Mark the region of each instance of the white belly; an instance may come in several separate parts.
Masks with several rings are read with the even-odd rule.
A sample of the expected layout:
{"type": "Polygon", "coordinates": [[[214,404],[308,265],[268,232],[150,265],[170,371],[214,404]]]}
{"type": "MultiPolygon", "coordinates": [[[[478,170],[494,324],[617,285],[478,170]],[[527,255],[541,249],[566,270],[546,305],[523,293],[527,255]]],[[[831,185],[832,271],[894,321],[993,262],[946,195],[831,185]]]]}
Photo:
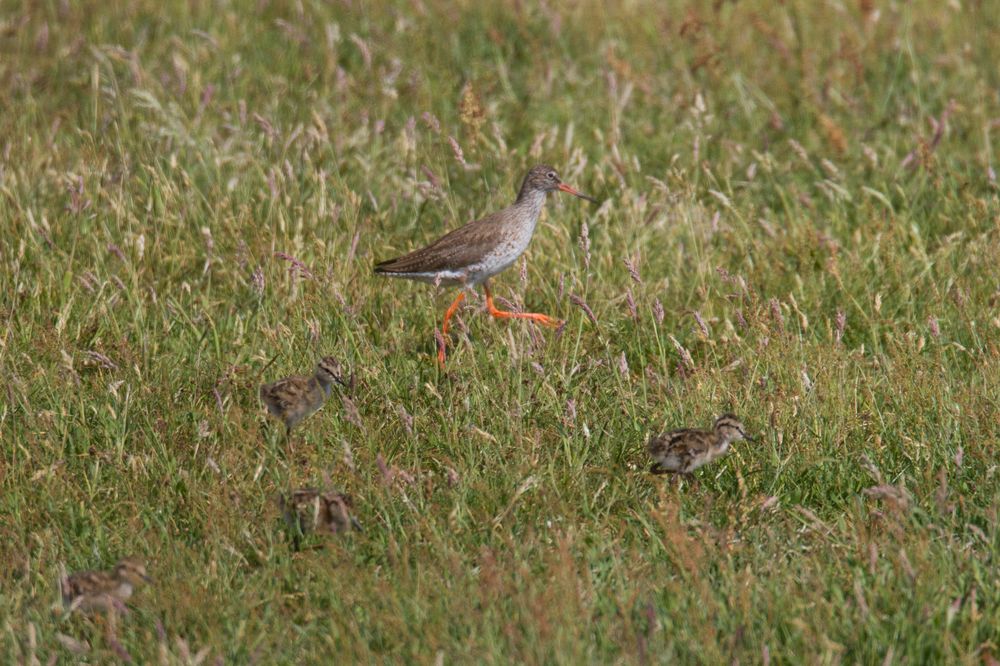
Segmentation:
{"type": "Polygon", "coordinates": [[[482,260],[467,269],[467,282],[471,285],[477,285],[511,267],[526,250],[531,240],[534,230],[534,223],[514,235],[504,240],[482,260]]]}

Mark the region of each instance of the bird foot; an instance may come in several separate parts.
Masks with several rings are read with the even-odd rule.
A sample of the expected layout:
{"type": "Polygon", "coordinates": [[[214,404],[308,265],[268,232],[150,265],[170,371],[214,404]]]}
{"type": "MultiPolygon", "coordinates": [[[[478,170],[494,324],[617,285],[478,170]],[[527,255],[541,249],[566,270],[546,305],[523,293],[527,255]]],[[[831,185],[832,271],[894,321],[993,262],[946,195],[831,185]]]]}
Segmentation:
{"type": "Polygon", "coordinates": [[[495,318],[505,318],[528,319],[550,328],[559,328],[564,322],[544,314],[536,313],[518,313],[499,310],[491,307],[487,312],[495,318]]]}

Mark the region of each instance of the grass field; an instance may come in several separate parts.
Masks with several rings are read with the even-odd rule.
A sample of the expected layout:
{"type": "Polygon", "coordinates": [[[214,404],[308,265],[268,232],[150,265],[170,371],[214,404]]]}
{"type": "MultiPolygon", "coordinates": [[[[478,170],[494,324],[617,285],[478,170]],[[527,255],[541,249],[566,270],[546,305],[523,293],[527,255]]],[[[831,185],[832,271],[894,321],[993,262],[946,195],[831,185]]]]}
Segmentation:
{"type": "Polygon", "coordinates": [[[1000,15],[988,1],[862,0],[387,2],[137,0],[127,3],[12,0],[0,9],[0,566],[0,659],[5,663],[442,663],[995,663],[1000,654],[998,438],[1000,434],[1000,196],[996,177],[1000,111],[1000,15]],[[554,164],[566,181],[604,201],[600,206],[552,195],[524,262],[493,281],[497,295],[518,306],[568,320],[562,332],[488,318],[481,298],[465,301],[444,373],[435,366],[435,328],[454,292],[374,277],[371,266],[511,202],[524,171],[537,161],[554,164]],[[732,409],[761,437],[677,487],[648,474],[644,443],[653,431],[709,423],[732,409]],[[104,622],[59,610],[59,571],[108,567],[126,554],[145,558],[156,583],[137,592],[113,639],[104,622]],[[326,353],[352,368],[356,384],[298,429],[289,455],[278,422],[266,419],[256,393],[261,382],[310,369],[326,353]],[[293,553],[273,499],[283,489],[322,482],[324,473],[354,497],[363,531],[293,553]]]}

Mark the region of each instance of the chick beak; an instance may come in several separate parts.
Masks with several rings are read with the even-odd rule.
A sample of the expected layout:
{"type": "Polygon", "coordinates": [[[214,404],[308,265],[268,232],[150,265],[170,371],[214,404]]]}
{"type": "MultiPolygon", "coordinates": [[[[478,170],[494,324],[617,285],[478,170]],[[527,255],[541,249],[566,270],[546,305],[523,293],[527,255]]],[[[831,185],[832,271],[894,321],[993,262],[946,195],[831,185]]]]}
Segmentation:
{"type": "Polygon", "coordinates": [[[350,390],[354,388],[355,382],[355,375],[353,370],[348,378],[345,374],[339,374],[334,377],[335,381],[339,384],[344,388],[350,390]]]}

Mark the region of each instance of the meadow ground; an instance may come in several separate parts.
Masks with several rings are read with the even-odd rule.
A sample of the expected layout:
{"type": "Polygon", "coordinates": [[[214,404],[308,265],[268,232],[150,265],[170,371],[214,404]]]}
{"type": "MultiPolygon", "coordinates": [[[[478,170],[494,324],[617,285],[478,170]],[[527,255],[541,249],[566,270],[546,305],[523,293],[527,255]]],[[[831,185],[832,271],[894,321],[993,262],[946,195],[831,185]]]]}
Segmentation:
{"type": "Polygon", "coordinates": [[[752,0],[737,2],[317,2],[19,2],[0,11],[0,452],[0,661],[13,662],[261,663],[402,662],[989,663],[1000,651],[997,456],[1000,385],[1000,212],[994,152],[1000,127],[1000,15],[988,1],[752,0]],[[526,260],[495,281],[496,293],[516,305],[567,319],[562,333],[486,318],[481,298],[463,307],[446,373],[435,368],[433,329],[453,294],[373,277],[371,266],[510,201],[526,166],[542,160],[603,205],[552,196],[526,260]],[[736,410],[761,437],[678,488],[645,473],[644,441],[655,429],[707,424],[725,410],[736,410]],[[355,386],[302,425],[291,457],[256,398],[259,382],[310,369],[320,354],[334,354],[356,371],[355,386]],[[59,571],[107,566],[130,553],[145,558],[156,583],[136,595],[114,641],[99,621],[57,612],[59,571]],[[282,488],[320,482],[325,472],[354,497],[366,531],[291,553],[272,499],[282,488]]]}

